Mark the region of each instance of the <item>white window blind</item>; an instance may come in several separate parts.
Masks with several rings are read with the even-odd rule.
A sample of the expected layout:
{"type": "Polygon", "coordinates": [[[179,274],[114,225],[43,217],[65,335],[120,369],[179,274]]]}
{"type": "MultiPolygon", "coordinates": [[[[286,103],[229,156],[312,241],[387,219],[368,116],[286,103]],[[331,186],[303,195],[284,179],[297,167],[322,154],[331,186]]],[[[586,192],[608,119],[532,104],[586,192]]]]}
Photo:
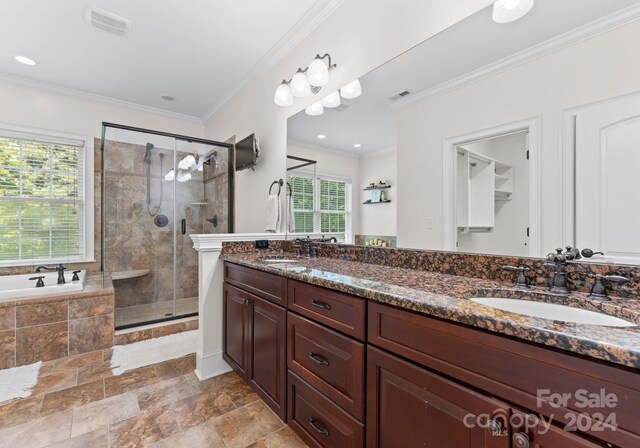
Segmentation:
{"type": "Polygon", "coordinates": [[[70,261],[85,258],[85,193],[84,189],[85,145],[83,141],[50,138],[0,130],[0,262],[55,261],[70,261]]]}
{"type": "Polygon", "coordinates": [[[291,186],[291,190],[293,205],[294,221],[293,232],[298,233],[343,233],[350,234],[350,195],[351,186],[349,181],[318,177],[315,182],[313,178],[302,175],[288,176],[288,181],[291,186]]]}

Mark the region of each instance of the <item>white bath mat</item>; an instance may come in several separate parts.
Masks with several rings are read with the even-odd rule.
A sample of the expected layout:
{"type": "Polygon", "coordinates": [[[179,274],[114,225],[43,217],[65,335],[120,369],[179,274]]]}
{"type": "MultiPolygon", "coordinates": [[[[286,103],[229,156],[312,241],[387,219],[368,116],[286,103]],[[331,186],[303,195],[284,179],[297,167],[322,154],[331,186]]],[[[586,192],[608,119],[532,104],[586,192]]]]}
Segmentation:
{"type": "Polygon", "coordinates": [[[181,357],[196,352],[197,344],[198,330],[193,330],[125,345],[114,346],[111,361],[112,373],[117,376],[127,371],[168,360],[181,357]]]}
{"type": "Polygon", "coordinates": [[[33,364],[0,370],[0,403],[17,398],[25,398],[31,395],[31,391],[38,381],[39,371],[43,362],[40,361],[33,364]]]}

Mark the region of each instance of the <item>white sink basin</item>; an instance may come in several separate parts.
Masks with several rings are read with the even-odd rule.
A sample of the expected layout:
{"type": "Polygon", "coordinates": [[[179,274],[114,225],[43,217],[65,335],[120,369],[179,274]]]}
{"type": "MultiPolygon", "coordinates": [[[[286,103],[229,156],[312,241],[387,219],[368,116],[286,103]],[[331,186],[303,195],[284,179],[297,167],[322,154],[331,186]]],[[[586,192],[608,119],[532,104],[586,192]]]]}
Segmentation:
{"type": "Polygon", "coordinates": [[[535,317],[559,321],[590,325],[610,326],[615,327],[634,327],[638,325],[622,319],[597,312],[556,304],[517,299],[489,297],[477,297],[469,299],[474,302],[502,310],[535,317]]]}

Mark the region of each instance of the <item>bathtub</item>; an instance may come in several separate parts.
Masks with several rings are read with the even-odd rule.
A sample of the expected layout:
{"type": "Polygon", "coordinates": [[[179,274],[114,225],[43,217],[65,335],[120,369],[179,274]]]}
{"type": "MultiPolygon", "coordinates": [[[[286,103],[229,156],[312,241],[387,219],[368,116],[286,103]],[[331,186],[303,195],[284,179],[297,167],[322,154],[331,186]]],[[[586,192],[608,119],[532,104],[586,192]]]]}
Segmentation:
{"type": "Polygon", "coordinates": [[[65,272],[65,284],[58,285],[57,280],[58,276],[57,272],[48,272],[19,275],[0,276],[0,301],[11,299],[54,294],[64,294],[74,292],[83,291],[85,282],[86,272],[84,270],[79,273],[79,281],[72,281],[73,276],[72,272],[65,272]],[[28,279],[37,276],[44,276],[44,287],[36,287],[36,280],[30,280],[28,279]]]}

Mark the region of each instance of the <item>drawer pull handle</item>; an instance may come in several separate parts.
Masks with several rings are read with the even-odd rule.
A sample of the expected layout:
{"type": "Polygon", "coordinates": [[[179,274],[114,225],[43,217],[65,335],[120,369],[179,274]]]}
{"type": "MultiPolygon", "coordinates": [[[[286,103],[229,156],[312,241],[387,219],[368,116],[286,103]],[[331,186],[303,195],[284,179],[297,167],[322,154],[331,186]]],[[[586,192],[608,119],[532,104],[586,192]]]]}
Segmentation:
{"type": "Polygon", "coordinates": [[[316,430],[319,434],[326,436],[328,436],[330,432],[326,429],[321,427],[316,424],[316,420],[312,417],[309,418],[309,423],[312,428],[316,430]]]}
{"type": "Polygon", "coordinates": [[[312,299],[311,304],[316,307],[319,308],[327,310],[331,310],[331,305],[326,303],[317,301],[314,299],[312,299]]]}
{"type": "Polygon", "coordinates": [[[327,366],[329,366],[329,361],[317,354],[313,352],[309,352],[308,356],[311,360],[320,365],[327,366]]]}

